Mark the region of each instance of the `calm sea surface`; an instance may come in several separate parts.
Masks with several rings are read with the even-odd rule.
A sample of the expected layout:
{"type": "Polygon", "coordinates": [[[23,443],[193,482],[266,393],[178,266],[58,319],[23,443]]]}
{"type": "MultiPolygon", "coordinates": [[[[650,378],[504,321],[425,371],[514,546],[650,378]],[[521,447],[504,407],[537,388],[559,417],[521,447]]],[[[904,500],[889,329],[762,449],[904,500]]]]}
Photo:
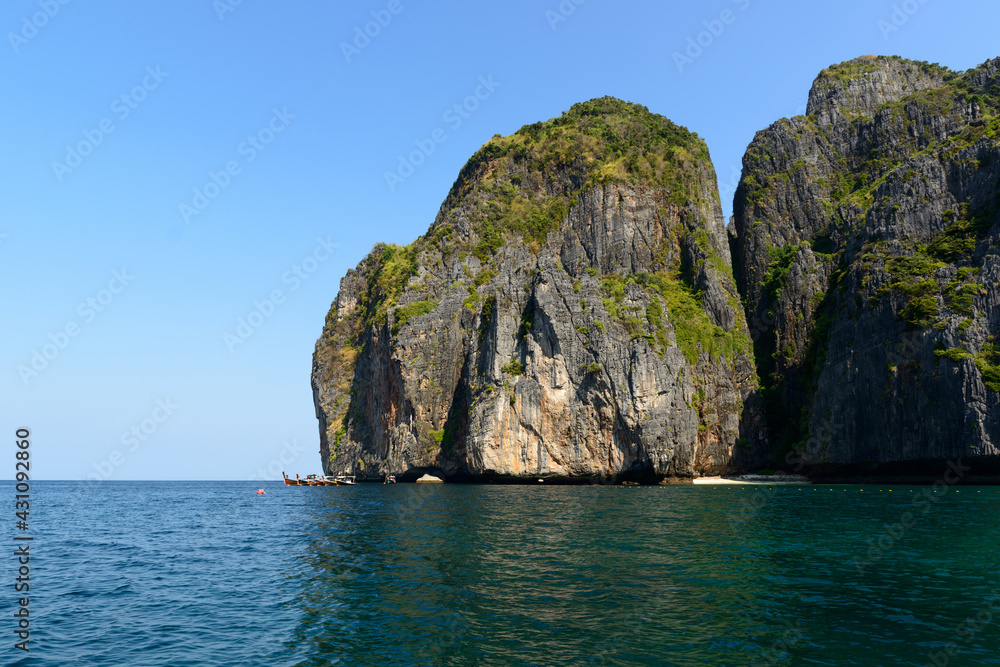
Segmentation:
{"type": "MultiPolygon", "coordinates": [[[[266,496],[256,496],[254,483],[35,482],[31,493],[31,653],[14,650],[15,564],[10,546],[0,555],[0,665],[545,665],[584,664],[767,665],[1000,665],[1000,488],[959,487],[925,498],[922,487],[587,487],[416,485],[302,488],[268,484],[266,496]]],[[[0,483],[2,505],[13,507],[13,483],[0,483]]],[[[12,546],[13,512],[10,508],[3,539],[12,546]]]]}

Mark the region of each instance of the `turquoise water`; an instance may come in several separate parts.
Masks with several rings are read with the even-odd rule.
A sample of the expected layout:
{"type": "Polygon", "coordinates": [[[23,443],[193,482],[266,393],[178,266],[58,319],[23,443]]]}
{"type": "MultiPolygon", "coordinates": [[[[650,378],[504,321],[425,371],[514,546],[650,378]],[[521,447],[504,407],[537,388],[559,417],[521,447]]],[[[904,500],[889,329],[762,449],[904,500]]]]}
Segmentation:
{"type": "MultiPolygon", "coordinates": [[[[922,665],[952,642],[951,665],[1000,665],[1000,490],[992,488],[945,489],[926,501],[920,487],[584,487],[415,485],[303,488],[269,485],[267,496],[255,496],[253,483],[100,483],[35,483],[32,493],[31,657],[13,649],[14,558],[0,557],[0,663],[23,665],[531,665],[597,664],[755,665],[922,665]],[[907,512],[915,515],[901,534],[894,527],[907,512]]],[[[13,498],[12,483],[0,483],[0,497],[13,498]]]]}

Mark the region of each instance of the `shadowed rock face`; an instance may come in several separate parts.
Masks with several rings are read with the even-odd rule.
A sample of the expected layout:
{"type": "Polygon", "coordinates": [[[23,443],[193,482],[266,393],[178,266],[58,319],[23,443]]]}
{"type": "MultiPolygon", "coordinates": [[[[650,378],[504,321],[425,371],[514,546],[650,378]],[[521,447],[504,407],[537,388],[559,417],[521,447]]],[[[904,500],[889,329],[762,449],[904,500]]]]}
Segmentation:
{"type": "Polygon", "coordinates": [[[737,283],[746,303],[776,461],[790,448],[801,449],[808,464],[869,464],[997,455],[1000,444],[1000,346],[995,339],[1000,325],[1000,226],[996,225],[1000,208],[1000,59],[960,75],[927,63],[868,57],[826,69],[814,82],[806,116],[781,120],[757,135],[747,152],[730,231],[737,283]]]}
{"type": "Polygon", "coordinates": [[[757,135],[747,151],[727,240],[708,151],[701,139],[638,106],[607,98],[577,105],[561,117],[490,141],[465,165],[428,232],[406,248],[381,244],[344,278],[316,348],[312,378],[325,470],[375,478],[388,473],[414,478],[430,470],[456,478],[657,478],[743,470],[767,459],[786,469],[801,461],[814,471],[928,464],[964,456],[982,466],[1000,459],[1000,251],[1000,59],[963,73],[897,58],[866,57],[823,70],[810,91],[807,115],[779,121],[757,135]]]}
{"type": "Polygon", "coordinates": [[[458,478],[659,478],[738,469],[764,433],[751,408],[757,383],[749,336],[733,278],[714,171],[702,140],[641,107],[606,98],[578,105],[559,118],[489,141],[464,167],[428,233],[406,248],[380,245],[343,279],[315,352],[312,378],[325,471],[377,478],[389,473],[414,476],[433,470],[458,478]]]}

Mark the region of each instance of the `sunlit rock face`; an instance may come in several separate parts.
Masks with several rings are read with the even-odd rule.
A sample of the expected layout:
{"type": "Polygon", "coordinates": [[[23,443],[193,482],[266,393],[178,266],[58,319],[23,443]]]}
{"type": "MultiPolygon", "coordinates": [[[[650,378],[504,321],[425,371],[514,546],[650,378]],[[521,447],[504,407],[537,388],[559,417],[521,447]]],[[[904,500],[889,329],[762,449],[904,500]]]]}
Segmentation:
{"type": "Polygon", "coordinates": [[[511,137],[494,137],[467,162],[428,232],[406,248],[379,244],[342,282],[315,350],[312,379],[325,470],[375,479],[389,473],[414,478],[430,470],[451,478],[487,478],[584,480],[684,478],[739,469],[766,447],[762,422],[755,412],[757,381],[748,329],[734,280],[714,169],[702,139],[639,106],[605,98],[578,105],[557,119],[524,127],[511,137]]]}

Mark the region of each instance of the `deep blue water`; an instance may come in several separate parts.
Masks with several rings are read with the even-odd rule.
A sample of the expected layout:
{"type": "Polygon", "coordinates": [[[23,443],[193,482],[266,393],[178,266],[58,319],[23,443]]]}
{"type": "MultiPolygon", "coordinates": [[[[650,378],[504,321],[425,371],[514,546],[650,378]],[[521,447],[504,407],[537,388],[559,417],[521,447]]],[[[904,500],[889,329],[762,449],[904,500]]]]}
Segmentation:
{"type": "MultiPolygon", "coordinates": [[[[256,496],[254,483],[35,482],[32,490],[31,653],[14,650],[15,564],[9,548],[0,559],[0,663],[23,665],[561,665],[565,664],[786,665],[932,665],[928,655],[953,642],[951,665],[1000,665],[1000,489],[964,487],[945,490],[919,507],[920,487],[587,487],[414,485],[300,488],[269,484],[267,496],[256,496]],[[867,566],[868,541],[880,538],[885,549],[867,566]],[[913,526],[885,534],[908,511],[915,514],[913,526]],[[760,509],[744,514],[748,502],[760,509]]],[[[0,483],[3,506],[13,506],[13,484],[0,483]]],[[[12,510],[4,532],[8,545],[14,533],[12,510]]]]}

